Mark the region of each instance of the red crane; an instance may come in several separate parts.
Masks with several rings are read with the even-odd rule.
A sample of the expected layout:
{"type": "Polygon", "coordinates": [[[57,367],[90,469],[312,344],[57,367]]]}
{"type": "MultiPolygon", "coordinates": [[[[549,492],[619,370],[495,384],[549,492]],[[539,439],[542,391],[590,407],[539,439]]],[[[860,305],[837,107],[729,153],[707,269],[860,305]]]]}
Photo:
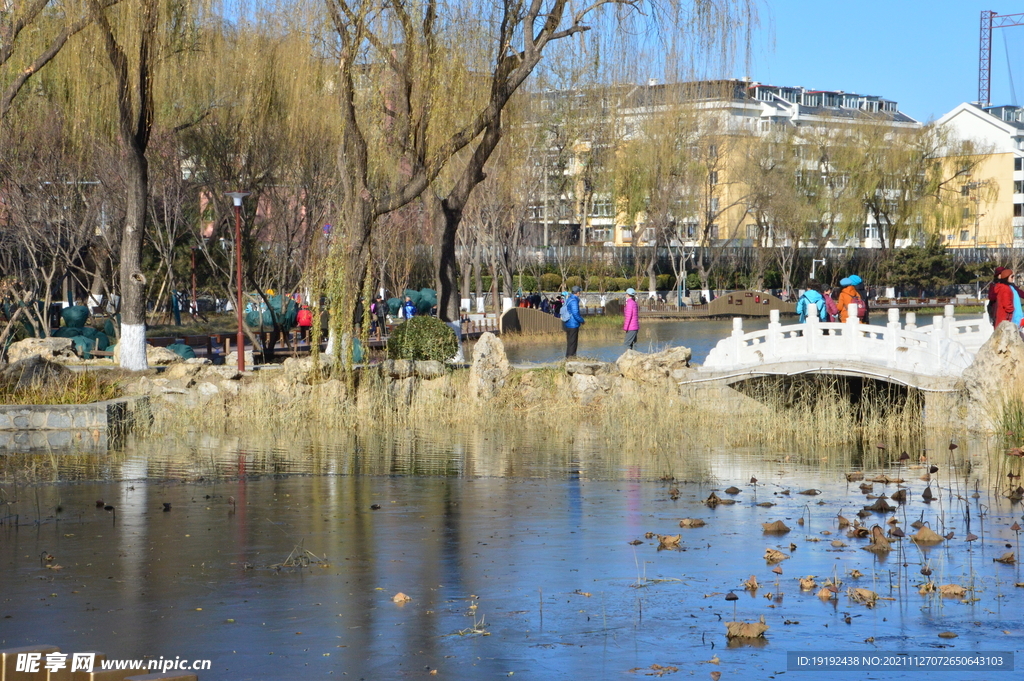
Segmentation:
{"type": "Polygon", "coordinates": [[[1024,25],[1024,14],[1018,14],[998,15],[995,11],[983,10],[980,17],[979,64],[978,103],[982,107],[988,107],[990,102],[991,60],[991,41],[992,29],[1024,25]]]}

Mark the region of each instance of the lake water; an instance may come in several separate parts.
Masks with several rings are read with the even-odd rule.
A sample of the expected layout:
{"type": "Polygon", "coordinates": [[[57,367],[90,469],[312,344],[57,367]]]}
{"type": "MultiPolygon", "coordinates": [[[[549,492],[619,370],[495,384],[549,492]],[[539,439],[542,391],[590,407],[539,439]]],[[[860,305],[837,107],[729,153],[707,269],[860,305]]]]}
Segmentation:
{"type": "MultiPolygon", "coordinates": [[[[641,352],[655,352],[669,347],[684,346],[691,349],[693,363],[703,363],[709,352],[720,340],[729,336],[732,330],[732,319],[710,319],[706,320],[642,320],[641,329],[635,349],[641,352]]],[[[521,344],[510,344],[507,350],[508,359],[515,364],[544,363],[555,362],[564,359],[565,343],[563,339],[556,337],[546,341],[532,341],[521,344]]],[[[590,336],[585,325],[579,339],[579,355],[610,362],[615,361],[624,351],[623,334],[610,334],[604,331],[590,336]]],[[[743,321],[744,332],[766,329],[768,325],[768,318],[750,318],[743,321]]],[[[879,312],[871,317],[872,325],[885,325],[887,317],[879,312]]],[[[796,320],[790,318],[783,323],[791,323],[796,320]]],[[[922,319],[921,324],[931,321],[922,319]]]]}
{"type": "MultiPolygon", "coordinates": [[[[906,478],[911,500],[894,515],[905,530],[918,517],[956,538],[929,549],[904,540],[887,556],[877,556],[837,526],[838,513],[851,519],[870,500],[844,474],[865,452],[803,457],[784,451],[673,451],[644,466],[593,439],[568,441],[524,427],[515,440],[471,429],[445,434],[409,431],[385,438],[338,433],[271,443],[190,435],[144,440],[107,455],[10,455],[1,459],[0,498],[0,648],[53,643],[66,652],[99,650],[114,658],[161,657],[212,660],[200,679],[428,678],[467,679],[619,679],[662,673],[677,678],[824,678],[824,673],[787,672],[787,653],[1021,652],[1024,630],[1020,568],[993,560],[1019,548],[1011,526],[1023,509],[1003,496],[1021,460],[1006,462],[985,443],[964,443],[951,453],[936,443],[930,453],[940,469],[930,486],[938,499],[924,503],[921,462],[866,471],[906,478]],[[765,640],[729,644],[724,621],[761,618],[770,626],[765,640]],[[934,583],[967,586],[965,599],[918,593],[922,565],[931,566],[934,583]],[[849,587],[869,588],[881,597],[872,608],[851,600],[849,587]],[[842,580],[837,599],[824,602],[815,593],[827,578],[842,580]],[[785,553],[780,577],[762,557],[769,547],[785,553]],[[682,536],[678,548],[663,550],[647,533],[682,536]],[[765,535],[760,524],[779,519],[792,529],[786,535],[765,535]],[[710,508],[703,503],[712,490],[738,503],[710,508]],[[803,592],[796,578],[815,574],[818,588],[803,592]],[[680,518],[702,518],[705,527],[680,529],[680,518]],[[753,574],[763,586],[753,593],[741,586],[753,574]],[[981,539],[967,544],[968,529],[981,539]]],[[[892,669],[846,673],[841,678],[922,679],[921,673],[892,669]]],[[[944,671],[931,676],[946,679],[1004,678],[1004,672],[944,671]]],[[[883,525],[892,514],[871,514],[863,522],[883,525]]],[[[874,494],[893,493],[896,485],[874,483],[874,494]]]]}
{"type": "MultiPolygon", "coordinates": [[[[655,352],[669,347],[684,346],[692,349],[694,362],[701,363],[718,341],[730,335],[732,328],[731,319],[715,320],[644,320],[635,349],[641,352],[655,352]]],[[[516,364],[557,362],[565,357],[565,341],[556,337],[547,342],[530,341],[521,345],[511,344],[507,349],[508,360],[516,364]]],[[[614,361],[624,352],[623,334],[600,333],[596,338],[584,327],[580,334],[578,353],[582,356],[590,357],[604,361],[614,361]]],[[[744,330],[751,331],[767,328],[768,319],[744,319],[744,330]]]]}

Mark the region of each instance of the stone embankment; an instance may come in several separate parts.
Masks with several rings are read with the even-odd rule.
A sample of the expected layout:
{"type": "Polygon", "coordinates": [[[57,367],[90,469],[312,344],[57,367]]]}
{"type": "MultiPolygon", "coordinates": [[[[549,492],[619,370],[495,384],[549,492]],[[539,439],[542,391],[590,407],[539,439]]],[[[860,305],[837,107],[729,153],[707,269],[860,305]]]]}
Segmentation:
{"type": "MultiPolygon", "coordinates": [[[[465,400],[468,405],[480,405],[511,398],[529,404],[570,400],[587,408],[621,395],[665,396],[682,399],[686,403],[719,405],[725,410],[762,406],[724,384],[702,382],[696,370],[690,367],[691,350],[677,346],[651,355],[628,350],[613,363],[580,359],[565,362],[559,370],[517,370],[509,364],[500,338],[485,332],[476,343],[469,371],[454,369],[439,362],[391,360],[357,369],[351,382],[329,370],[329,358],[289,358],[279,367],[241,373],[230,365],[214,366],[204,359],[160,358],[169,363],[161,372],[151,371],[125,383],[126,395],[148,398],[155,410],[179,407],[205,412],[210,418],[252,411],[252,405],[297,405],[313,403],[341,403],[354,388],[356,408],[386,400],[397,409],[430,399],[465,400]]],[[[1002,411],[1009,399],[1022,400],[1024,380],[1024,343],[1012,324],[1001,325],[976,355],[956,391],[942,397],[942,421],[949,426],[999,432],[1002,411]]],[[[67,352],[66,339],[44,339],[31,345],[37,354],[61,361],[67,352]]],[[[14,356],[22,356],[30,349],[24,345],[14,356]]]]}

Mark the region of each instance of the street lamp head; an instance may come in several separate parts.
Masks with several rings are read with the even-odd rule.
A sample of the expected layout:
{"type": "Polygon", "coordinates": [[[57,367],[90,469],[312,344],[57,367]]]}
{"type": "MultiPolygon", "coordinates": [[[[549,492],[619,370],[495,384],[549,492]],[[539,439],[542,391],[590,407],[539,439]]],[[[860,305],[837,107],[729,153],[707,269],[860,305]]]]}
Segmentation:
{"type": "Polygon", "coordinates": [[[233,202],[233,206],[238,207],[242,206],[242,202],[244,198],[250,195],[250,192],[236,191],[234,192],[227,192],[225,195],[231,198],[233,202]]]}

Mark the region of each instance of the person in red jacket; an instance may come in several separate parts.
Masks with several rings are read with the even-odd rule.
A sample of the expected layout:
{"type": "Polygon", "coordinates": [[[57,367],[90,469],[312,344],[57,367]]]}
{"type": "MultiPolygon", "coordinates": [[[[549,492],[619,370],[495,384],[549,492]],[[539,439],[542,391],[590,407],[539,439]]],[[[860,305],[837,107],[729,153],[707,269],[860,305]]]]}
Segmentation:
{"type": "Polygon", "coordinates": [[[312,313],[308,305],[303,304],[299,309],[296,316],[296,322],[300,332],[300,338],[308,341],[310,337],[310,331],[313,319],[312,313]]]}
{"type": "Polygon", "coordinates": [[[994,281],[990,284],[988,297],[989,301],[988,308],[989,317],[994,327],[998,327],[1002,321],[1013,321],[1014,311],[1014,297],[1010,282],[1013,272],[1009,268],[997,267],[994,272],[994,281]]]}

